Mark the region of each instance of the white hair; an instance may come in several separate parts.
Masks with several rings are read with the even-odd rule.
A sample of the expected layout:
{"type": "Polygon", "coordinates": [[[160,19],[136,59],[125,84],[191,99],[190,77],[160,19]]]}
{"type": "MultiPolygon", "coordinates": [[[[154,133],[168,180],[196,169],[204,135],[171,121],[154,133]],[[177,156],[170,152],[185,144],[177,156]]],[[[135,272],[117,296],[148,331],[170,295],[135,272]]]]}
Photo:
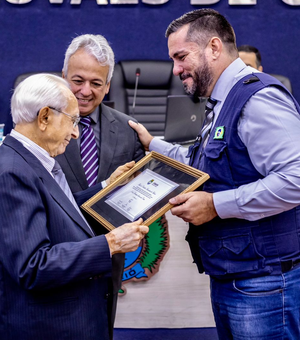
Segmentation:
{"type": "Polygon", "coordinates": [[[68,84],[63,78],[50,74],[40,73],[31,76],[22,81],[16,88],[11,99],[11,112],[14,124],[18,124],[26,122],[31,123],[36,119],[40,109],[47,106],[51,106],[56,108],[59,110],[63,110],[68,106],[68,101],[65,92],[66,88],[70,88],[68,84]]]}
{"type": "Polygon", "coordinates": [[[95,57],[101,66],[109,66],[109,70],[107,78],[106,83],[109,83],[112,77],[114,69],[115,61],[114,53],[107,40],[101,35],[84,34],[73,39],[66,52],[64,61],[63,70],[65,77],[67,76],[69,61],[70,57],[74,54],[80,49],[84,49],[87,53],[95,57]]]}

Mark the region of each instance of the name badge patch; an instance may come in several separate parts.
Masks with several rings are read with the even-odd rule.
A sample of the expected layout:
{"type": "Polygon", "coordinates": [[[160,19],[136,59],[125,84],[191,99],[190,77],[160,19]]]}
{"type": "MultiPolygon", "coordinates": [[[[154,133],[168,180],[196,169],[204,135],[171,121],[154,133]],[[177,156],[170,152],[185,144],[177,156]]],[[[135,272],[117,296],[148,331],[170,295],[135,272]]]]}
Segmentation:
{"type": "Polygon", "coordinates": [[[220,127],[216,127],[214,137],[213,139],[222,139],[224,138],[225,128],[224,126],[218,126],[220,127]]]}

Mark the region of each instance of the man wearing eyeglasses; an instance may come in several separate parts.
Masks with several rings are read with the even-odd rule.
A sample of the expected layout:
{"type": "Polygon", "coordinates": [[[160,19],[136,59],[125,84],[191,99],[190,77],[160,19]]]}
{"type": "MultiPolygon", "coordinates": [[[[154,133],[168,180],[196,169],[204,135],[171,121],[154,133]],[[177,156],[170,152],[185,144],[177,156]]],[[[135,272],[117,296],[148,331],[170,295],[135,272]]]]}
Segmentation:
{"type": "MultiPolygon", "coordinates": [[[[70,141],[78,137],[79,110],[76,98],[69,89],[66,80],[52,75],[38,74],[25,79],[16,89],[11,100],[11,110],[15,127],[1,146],[0,157],[0,209],[1,213],[0,246],[0,340],[20,339],[25,340],[39,339],[48,340],[68,338],[74,340],[111,339],[110,326],[107,307],[112,265],[113,254],[136,250],[141,240],[148,231],[148,227],[141,225],[141,220],[123,225],[104,235],[96,236],[81,213],[57,161],[53,157],[63,153],[70,141]]],[[[116,170],[107,182],[109,182],[134,164],[130,163],[116,170]]],[[[87,190],[90,196],[102,188],[100,183],[87,190]]],[[[87,195],[87,191],[75,195],[77,200],[87,195]]]]}
{"type": "Polygon", "coordinates": [[[73,124],[73,128],[76,128],[78,125],[80,121],[80,115],[75,115],[73,116],[67,113],[53,107],[49,106],[50,109],[63,114],[69,117],[71,120],[73,124]]]}

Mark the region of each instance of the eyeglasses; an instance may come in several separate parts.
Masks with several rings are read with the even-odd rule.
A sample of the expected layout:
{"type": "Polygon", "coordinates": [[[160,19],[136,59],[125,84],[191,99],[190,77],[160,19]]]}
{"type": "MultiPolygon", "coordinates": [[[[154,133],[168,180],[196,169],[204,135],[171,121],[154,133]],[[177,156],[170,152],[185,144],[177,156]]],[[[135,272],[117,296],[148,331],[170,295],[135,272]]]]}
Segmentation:
{"type": "Polygon", "coordinates": [[[80,121],[80,117],[79,115],[73,116],[67,113],[57,109],[50,106],[49,107],[50,109],[56,111],[65,115],[71,118],[71,119],[73,123],[73,128],[76,128],[78,125],[80,121]]]}

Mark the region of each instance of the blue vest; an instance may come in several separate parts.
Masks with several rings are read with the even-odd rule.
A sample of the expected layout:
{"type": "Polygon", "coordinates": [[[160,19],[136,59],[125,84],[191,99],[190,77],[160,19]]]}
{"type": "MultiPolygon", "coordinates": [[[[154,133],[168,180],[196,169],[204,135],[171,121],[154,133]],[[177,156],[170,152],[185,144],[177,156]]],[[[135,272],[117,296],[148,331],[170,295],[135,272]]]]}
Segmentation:
{"type": "MultiPolygon", "coordinates": [[[[255,221],[249,221],[235,218],[227,219],[221,219],[217,217],[211,221],[200,226],[190,225],[186,239],[189,243],[193,258],[198,267],[199,272],[204,272],[219,279],[246,278],[267,275],[276,275],[291,269],[296,263],[300,262],[300,207],[270,217],[255,221]]],[[[247,149],[238,136],[237,126],[242,109],[253,94],[267,86],[276,86],[289,93],[281,83],[269,75],[261,73],[249,74],[239,81],[231,90],[226,99],[215,125],[215,127],[220,127],[220,137],[225,130],[223,138],[218,139],[214,128],[202,155],[199,168],[210,175],[210,179],[203,185],[203,190],[209,192],[217,192],[236,188],[242,185],[256,181],[264,177],[253,167],[247,149]]],[[[200,151],[194,149],[191,165],[196,164],[200,151]]],[[[292,97],[299,113],[300,108],[296,100],[292,97]]]]}

